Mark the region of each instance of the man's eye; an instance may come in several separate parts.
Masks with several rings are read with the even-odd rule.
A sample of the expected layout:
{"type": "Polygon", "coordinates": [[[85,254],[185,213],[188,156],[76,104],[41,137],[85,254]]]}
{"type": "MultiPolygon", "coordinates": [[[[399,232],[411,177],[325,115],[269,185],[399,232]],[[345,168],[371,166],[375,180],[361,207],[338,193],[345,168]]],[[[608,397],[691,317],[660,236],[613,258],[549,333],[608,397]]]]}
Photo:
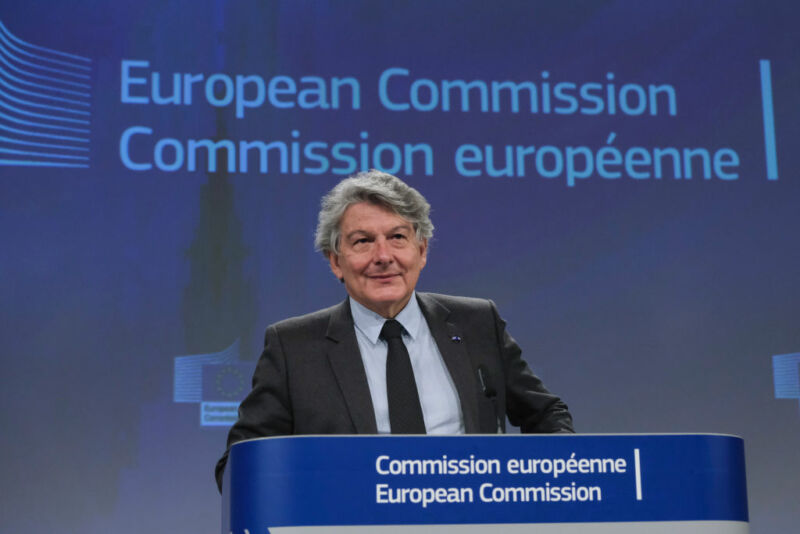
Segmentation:
{"type": "Polygon", "coordinates": [[[391,237],[394,239],[406,239],[406,236],[403,234],[395,234],[391,237]]]}
{"type": "Polygon", "coordinates": [[[360,238],[356,240],[355,239],[354,244],[363,244],[368,242],[368,239],[366,238],[360,238]]]}

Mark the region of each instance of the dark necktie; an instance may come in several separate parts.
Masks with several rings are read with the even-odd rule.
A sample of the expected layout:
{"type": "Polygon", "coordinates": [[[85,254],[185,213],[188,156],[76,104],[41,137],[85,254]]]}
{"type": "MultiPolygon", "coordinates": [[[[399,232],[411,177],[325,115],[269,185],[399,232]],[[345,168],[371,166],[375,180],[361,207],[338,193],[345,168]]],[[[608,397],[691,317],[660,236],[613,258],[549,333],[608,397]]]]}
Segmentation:
{"type": "Polygon", "coordinates": [[[386,340],[388,344],[388,349],[386,365],[386,380],[391,434],[425,434],[426,432],[420,401],[408,352],[402,339],[403,328],[398,321],[392,319],[385,321],[379,338],[386,340]]]}

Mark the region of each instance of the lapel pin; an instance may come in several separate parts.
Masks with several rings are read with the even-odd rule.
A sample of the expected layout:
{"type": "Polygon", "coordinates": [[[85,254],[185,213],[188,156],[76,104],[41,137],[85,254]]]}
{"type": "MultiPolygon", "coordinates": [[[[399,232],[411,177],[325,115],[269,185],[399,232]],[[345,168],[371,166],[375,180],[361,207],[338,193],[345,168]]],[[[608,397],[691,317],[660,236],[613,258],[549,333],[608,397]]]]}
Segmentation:
{"type": "Polygon", "coordinates": [[[455,342],[456,343],[460,343],[461,341],[461,337],[456,335],[455,335],[451,337],[451,341],[455,342]]]}

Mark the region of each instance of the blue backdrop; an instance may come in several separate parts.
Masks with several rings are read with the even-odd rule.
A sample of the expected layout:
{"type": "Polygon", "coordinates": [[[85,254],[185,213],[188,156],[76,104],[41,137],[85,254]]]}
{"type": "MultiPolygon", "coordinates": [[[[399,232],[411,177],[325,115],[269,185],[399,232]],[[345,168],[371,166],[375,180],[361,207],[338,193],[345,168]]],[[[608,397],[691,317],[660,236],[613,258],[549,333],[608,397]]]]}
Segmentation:
{"type": "Polygon", "coordinates": [[[720,432],[745,437],[752,533],[789,532],[796,528],[800,475],[800,335],[799,158],[800,124],[800,8],[795,2],[713,1],[436,2],[90,1],[5,3],[0,10],[0,328],[3,369],[0,476],[4,481],[0,531],[33,533],[217,532],[220,502],[211,472],[225,442],[231,404],[243,397],[266,324],[341,301],[344,291],[311,244],[319,198],[343,176],[367,166],[394,171],[430,199],[436,228],[420,289],[494,299],[531,365],[570,406],[580,432],[720,432]]]}

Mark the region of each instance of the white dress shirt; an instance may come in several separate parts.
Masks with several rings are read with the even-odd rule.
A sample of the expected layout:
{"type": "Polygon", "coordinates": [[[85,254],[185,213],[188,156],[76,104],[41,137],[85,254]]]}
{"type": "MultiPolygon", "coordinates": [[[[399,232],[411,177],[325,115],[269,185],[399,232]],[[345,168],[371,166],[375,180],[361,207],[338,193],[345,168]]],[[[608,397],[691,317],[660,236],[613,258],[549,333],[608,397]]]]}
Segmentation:
{"type": "MultiPolygon", "coordinates": [[[[414,294],[408,304],[395,318],[404,328],[403,339],[411,360],[427,433],[443,435],[464,433],[464,425],[457,391],[414,294]]],[[[386,364],[388,344],[379,338],[381,330],[386,319],[350,298],[351,311],[354,321],[357,340],[366,374],[376,419],[378,433],[387,434],[391,433],[388,407],[386,380],[386,364]]]]}

